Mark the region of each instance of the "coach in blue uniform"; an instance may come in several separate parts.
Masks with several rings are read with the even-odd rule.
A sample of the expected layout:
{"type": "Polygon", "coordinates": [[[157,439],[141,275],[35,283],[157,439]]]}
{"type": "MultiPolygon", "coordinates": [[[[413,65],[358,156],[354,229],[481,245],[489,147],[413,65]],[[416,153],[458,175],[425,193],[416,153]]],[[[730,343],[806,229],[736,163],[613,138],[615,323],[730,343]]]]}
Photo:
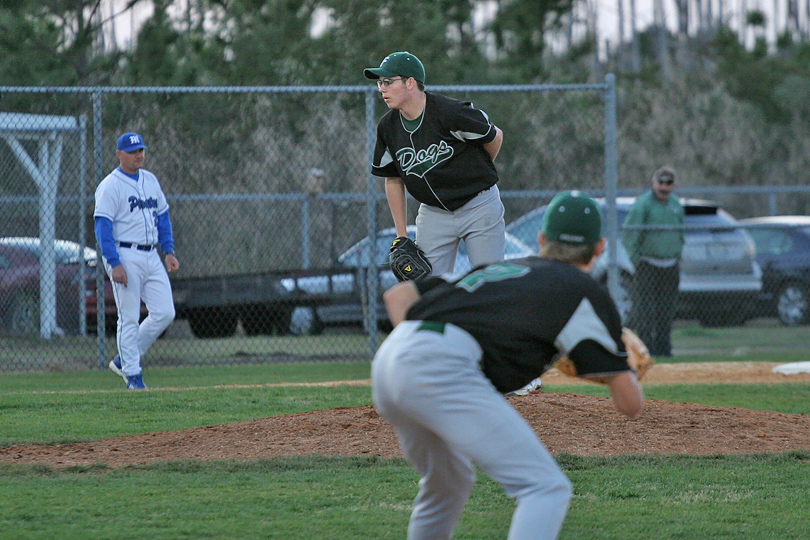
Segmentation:
{"type": "Polygon", "coordinates": [[[398,237],[407,236],[406,190],[420,203],[416,223],[416,242],[425,253],[436,275],[452,272],[460,240],[464,239],[472,267],[504,260],[505,229],[504,212],[497,185],[498,175],[493,162],[499,152],[503,138],[501,130],[490,122],[486,114],[469,103],[425,91],[425,69],[420,60],[410,52],[396,52],[386,57],[378,68],[364,69],[365,78],[376,80],[380,92],[389,110],[378,123],[376,144],[371,171],[373,175],[385,178],[385,192],[398,237]]]}
{"type": "Polygon", "coordinates": [[[487,265],[451,281],[435,276],[400,283],[384,293],[385,304],[395,328],[377,352],[372,367],[373,400],[381,415],[393,425],[404,454],[421,477],[408,531],[408,540],[449,540],[476,479],[474,464],[499,483],[517,503],[509,534],[509,540],[552,540],[558,537],[572,493],[570,482],[522,416],[502,396],[520,388],[554,365],[560,354],[566,354],[582,377],[603,377],[617,409],[632,419],[639,415],[644,402],[636,374],[628,365],[619,313],[606,289],[587,273],[606,245],[601,235],[602,217],[597,201],[575,192],[558,194],[549,205],[540,239],[540,256],[487,265]]]}

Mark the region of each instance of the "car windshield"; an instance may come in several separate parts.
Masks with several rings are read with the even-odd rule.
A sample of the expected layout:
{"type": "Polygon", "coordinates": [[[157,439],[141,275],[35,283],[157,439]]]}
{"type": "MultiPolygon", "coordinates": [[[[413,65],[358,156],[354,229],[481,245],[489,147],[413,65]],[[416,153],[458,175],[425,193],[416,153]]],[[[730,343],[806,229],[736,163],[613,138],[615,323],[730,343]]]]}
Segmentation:
{"type": "MultiPolygon", "coordinates": [[[[369,266],[369,248],[370,242],[368,238],[364,238],[338,258],[339,264],[353,268],[369,266]]],[[[537,254],[536,250],[520,241],[512,235],[507,234],[505,244],[505,257],[508,259],[525,257],[537,254]]],[[[387,266],[390,247],[395,237],[393,232],[381,231],[377,238],[377,251],[374,266],[387,266]]],[[[456,272],[469,270],[469,262],[465,244],[461,241],[456,262],[456,272]]],[[[414,234],[413,229],[409,227],[408,234],[413,240],[414,234]]],[[[536,245],[536,237],[533,244],[536,245]]]]}
{"type": "MultiPolygon", "coordinates": [[[[789,232],[793,227],[789,225],[764,225],[750,228],[748,231],[754,239],[758,255],[766,254],[769,255],[780,255],[791,252],[794,248],[794,238],[789,232]]],[[[797,233],[806,237],[810,237],[810,227],[805,226],[796,228],[797,233]]]]}
{"type": "Polygon", "coordinates": [[[538,233],[542,225],[545,208],[541,208],[529,214],[507,226],[508,232],[514,236],[525,245],[530,246],[537,244],[538,240],[538,233]]]}
{"type": "MultiPolygon", "coordinates": [[[[712,204],[699,201],[687,202],[684,205],[687,227],[691,226],[697,230],[702,229],[709,230],[713,227],[731,228],[735,227],[733,218],[712,204]]],[[[507,231],[529,247],[537,244],[537,236],[542,227],[546,207],[543,206],[519,218],[507,226],[507,231]]],[[[630,208],[629,201],[617,202],[616,211],[620,228],[626,218],[630,208]]],[[[604,213],[606,209],[604,202],[600,200],[604,213]]]]}
{"type": "Polygon", "coordinates": [[[688,224],[687,228],[691,226],[697,229],[709,229],[713,227],[718,227],[729,231],[735,227],[734,220],[729,216],[719,211],[715,213],[689,213],[686,215],[688,224]]]}
{"type": "MultiPolygon", "coordinates": [[[[524,215],[508,225],[506,229],[508,233],[515,237],[515,239],[523,244],[531,250],[535,251],[538,244],[538,234],[542,228],[546,207],[544,206],[524,215]]],[[[621,206],[617,206],[617,220],[620,225],[624,222],[628,212],[628,208],[621,206]]],[[[603,212],[605,210],[603,205],[603,212]]]]}
{"type": "MultiPolygon", "coordinates": [[[[338,261],[341,265],[353,268],[364,267],[370,266],[370,240],[366,237],[353,246],[338,258],[338,261]]],[[[378,266],[385,265],[388,261],[388,255],[390,247],[395,237],[393,233],[391,234],[379,233],[377,239],[376,261],[371,266],[378,266]]]]}

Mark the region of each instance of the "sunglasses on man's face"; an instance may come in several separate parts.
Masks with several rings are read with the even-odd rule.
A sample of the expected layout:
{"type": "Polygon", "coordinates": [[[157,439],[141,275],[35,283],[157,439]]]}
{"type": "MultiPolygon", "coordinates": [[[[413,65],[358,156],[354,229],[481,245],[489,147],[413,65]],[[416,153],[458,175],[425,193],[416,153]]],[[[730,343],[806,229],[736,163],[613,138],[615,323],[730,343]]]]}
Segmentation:
{"type": "Polygon", "coordinates": [[[674,179],[670,178],[659,178],[657,183],[664,185],[670,185],[674,184],[674,179]]]}

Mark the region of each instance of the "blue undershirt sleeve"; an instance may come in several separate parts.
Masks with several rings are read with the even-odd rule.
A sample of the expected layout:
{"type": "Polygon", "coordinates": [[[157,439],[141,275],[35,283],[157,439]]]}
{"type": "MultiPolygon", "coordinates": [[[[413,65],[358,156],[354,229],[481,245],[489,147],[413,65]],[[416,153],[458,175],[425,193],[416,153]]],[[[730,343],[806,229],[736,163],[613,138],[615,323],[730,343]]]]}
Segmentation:
{"type": "Polygon", "coordinates": [[[115,241],[113,235],[113,225],[110,219],[103,217],[95,217],[95,233],[98,244],[101,248],[102,253],[111,267],[115,267],[121,264],[115,245],[115,241]]]}
{"type": "Polygon", "coordinates": [[[162,250],[166,254],[174,253],[172,225],[170,219],[169,210],[159,215],[157,224],[158,232],[158,240],[162,250]]]}

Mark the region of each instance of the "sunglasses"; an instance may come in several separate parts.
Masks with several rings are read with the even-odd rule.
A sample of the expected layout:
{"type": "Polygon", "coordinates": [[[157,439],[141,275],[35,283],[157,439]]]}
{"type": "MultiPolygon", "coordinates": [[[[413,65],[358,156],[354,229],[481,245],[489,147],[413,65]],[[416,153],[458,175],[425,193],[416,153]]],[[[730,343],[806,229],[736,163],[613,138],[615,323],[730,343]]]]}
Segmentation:
{"type": "Polygon", "coordinates": [[[657,180],[659,184],[666,185],[670,185],[674,184],[674,179],[668,178],[666,179],[659,179],[657,180]]]}

